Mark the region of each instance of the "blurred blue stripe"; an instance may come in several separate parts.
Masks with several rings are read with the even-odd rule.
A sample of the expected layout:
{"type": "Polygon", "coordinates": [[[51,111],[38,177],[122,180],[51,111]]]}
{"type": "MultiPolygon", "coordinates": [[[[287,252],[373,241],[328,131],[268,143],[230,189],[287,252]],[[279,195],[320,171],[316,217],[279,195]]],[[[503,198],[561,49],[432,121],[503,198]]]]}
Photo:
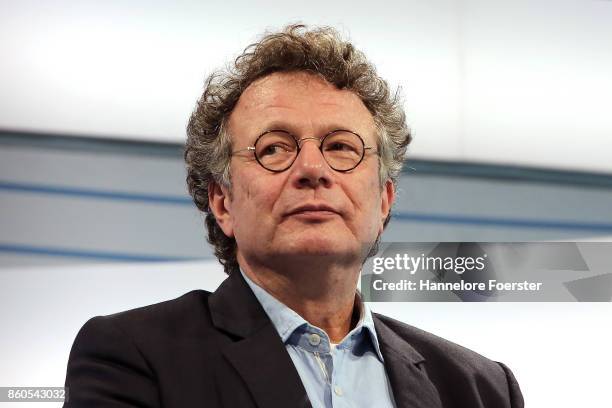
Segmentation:
{"type": "Polygon", "coordinates": [[[21,183],[9,182],[0,180],[0,190],[18,192],[59,195],[83,198],[104,199],[126,201],[133,201],[160,204],[183,205],[193,205],[192,199],[188,197],[135,193],[106,191],[80,188],[21,183]]]}
{"type": "MultiPolygon", "coordinates": [[[[548,220],[535,220],[511,218],[489,217],[479,217],[458,215],[428,214],[409,212],[394,212],[393,217],[395,221],[443,224],[466,225],[485,227],[503,227],[537,229],[602,232],[608,233],[612,231],[612,224],[606,223],[597,223],[574,221],[548,220]]],[[[18,192],[60,195],[83,198],[102,199],[176,205],[192,206],[193,202],[190,197],[118,192],[34,184],[8,182],[0,180],[0,190],[18,192]]]]}
{"type": "MultiPolygon", "coordinates": [[[[410,157],[401,172],[409,177],[427,175],[513,181],[553,184],[612,189],[612,173],[604,172],[533,167],[507,164],[496,164],[451,160],[429,160],[410,157]]],[[[0,145],[14,146],[46,150],[60,150],[64,152],[81,152],[119,156],[132,155],[150,157],[154,156],[183,161],[184,144],[179,142],[157,142],[106,135],[62,134],[37,131],[29,131],[5,128],[0,130],[0,145]]]]}
{"type": "Polygon", "coordinates": [[[520,228],[541,229],[590,231],[599,232],[612,232],[612,224],[568,221],[544,220],[536,220],[490,217],[479,217],[456,215],[429,214],[405,212],[393,213],[393,219],[405,222],[448,224],[462,225],[503,227],[520,228]]]}
{"type": "Polygon", "coordinates": [[[49,247],[43,247],[15,244],[0,244],[0,252],[33,255],[38,255],[60,257],[81,258],[93,260],[119,261],[124,262],[172,262],[189,261],[209,259],[214,259],[211,257],[194,258],[186,257],[158,256],[138,254],[132,254],[98,251],[72,249],[49,247]]]}

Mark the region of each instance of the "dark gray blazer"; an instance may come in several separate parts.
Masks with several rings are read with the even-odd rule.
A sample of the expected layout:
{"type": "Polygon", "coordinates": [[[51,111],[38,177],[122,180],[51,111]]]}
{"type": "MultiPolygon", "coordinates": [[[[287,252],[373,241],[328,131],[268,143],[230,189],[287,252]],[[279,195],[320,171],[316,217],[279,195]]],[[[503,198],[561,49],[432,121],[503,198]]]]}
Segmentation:
{"type": "MultiPolygon", "coordinates": [[[[78,333],[70,354],[67,371],[68,402],[63,407],[178,407],[254,407],[265,408],[310,407],[310,402],[292,361],[274,327],[240,273],[231,275],[213,294],[198,289],[173,300],[108,316],[96,317],[88,321],[78,333]]],[[[374,314],[374,322],[396,403],[399,408],[483,408],[523,408],[523,400],[518,384],[508,368],[450,342],[385,316],[374,314]]]]}

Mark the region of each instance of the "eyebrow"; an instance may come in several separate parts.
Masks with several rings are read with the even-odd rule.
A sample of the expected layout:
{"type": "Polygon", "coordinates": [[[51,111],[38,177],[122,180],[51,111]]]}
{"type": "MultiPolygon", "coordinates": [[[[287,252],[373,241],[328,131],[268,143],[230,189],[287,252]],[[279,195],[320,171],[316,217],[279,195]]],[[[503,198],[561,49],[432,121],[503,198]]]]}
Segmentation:
{"type": "MultiPolygon", "coordinates": [[[[298,133],[298,127],[287,122],[280,120],[275,120],[268,123],[264,126],[258,129],[258,133],[253,137],[257,137],[263,133],[270,130],[283,130],[287,131],[295,136],[304,137],[299,131],[298,133]]],[[[358,131],[348,126],[342,125],[332,121],[332,124],[327,124],[321,128],[321,132],[317,131],[315,136],[322,136],[331,131],[340,129],[353,131],[358,133],[358,131]]]]}

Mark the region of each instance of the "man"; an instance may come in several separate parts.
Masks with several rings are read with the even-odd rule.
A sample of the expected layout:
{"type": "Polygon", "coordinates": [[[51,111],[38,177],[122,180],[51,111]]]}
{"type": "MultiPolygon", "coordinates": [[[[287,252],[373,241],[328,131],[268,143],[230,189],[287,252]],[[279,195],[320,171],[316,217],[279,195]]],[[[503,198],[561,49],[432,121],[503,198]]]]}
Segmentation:
{"type": "Polygon", "coordinates": [[[464,407],[523,407],[522,395],[511,372],[503,365],[398,321],[372,313],[359,297],[356,287],[361,267],[375,247],[389,219],[395,196],[395,184],[410,137],[400,103],[364,56],[329,28],[309,30],[302,26],[290,26],[281,32],[267,35],[237,59],[233,70],[211,76],[189,124],[186,154],[189,189],[198,208],[205,213],[210,242],[229,277],[213,294],[196,290],[174,300],[110,316],[93,318],[82,328],[71,351],[66,382],[69,392],[67,407],[464,407]]]}

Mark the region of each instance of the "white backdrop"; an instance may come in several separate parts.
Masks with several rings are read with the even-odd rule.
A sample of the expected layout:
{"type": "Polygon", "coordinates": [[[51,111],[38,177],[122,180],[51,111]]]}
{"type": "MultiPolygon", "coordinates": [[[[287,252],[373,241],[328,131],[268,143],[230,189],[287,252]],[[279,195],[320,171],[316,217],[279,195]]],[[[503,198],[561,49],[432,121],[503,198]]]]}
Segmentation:
{"type": "Polygon", "coordinates": [[[186,121],[202,88],[205,74],[231,60],[265,29],[275,29],[289,22],[333,25],[346,34],[375,62],[383,76],[403,88],[408,114],[416,138],[411,150],[414,156],[593,170],[612,171],[612,109],[612,2],[603,0],[545,0],[531,1],[451,0],[337,1],[281,2],[126,1],[0,1],[0,127],[161,140],[183,140],[186,121]]]}

